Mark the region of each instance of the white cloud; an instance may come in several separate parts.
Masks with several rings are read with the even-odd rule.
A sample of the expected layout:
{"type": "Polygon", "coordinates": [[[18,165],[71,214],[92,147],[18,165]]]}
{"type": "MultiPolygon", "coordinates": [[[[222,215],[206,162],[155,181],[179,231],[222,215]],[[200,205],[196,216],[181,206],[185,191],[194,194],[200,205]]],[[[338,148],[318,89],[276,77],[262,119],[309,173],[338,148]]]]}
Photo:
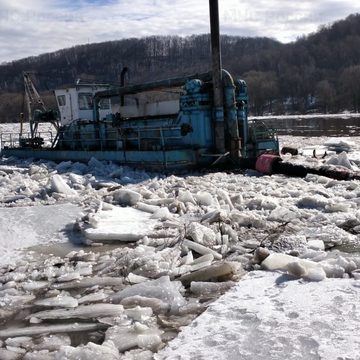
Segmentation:
{"type": "MultiPolygon", "coordinates": [[[[78,1],[64,0],[0,0],[0,62],[36,55],[79,44],[151,35],[189,35],[209,32],[209,19],[208,0],[82,0],[78,1]]],[[[281,0],[260,0],[256,2],[249,0],[219,0],[221,28],[222,33],[244,36],[265,36],[272,37],[284,42],[295,40],[299,36],[316,30],[319,25],[328,23],[346,16],[357,11],[357,3],[353,0],[327,0],[292,2],[281,0]]]]}

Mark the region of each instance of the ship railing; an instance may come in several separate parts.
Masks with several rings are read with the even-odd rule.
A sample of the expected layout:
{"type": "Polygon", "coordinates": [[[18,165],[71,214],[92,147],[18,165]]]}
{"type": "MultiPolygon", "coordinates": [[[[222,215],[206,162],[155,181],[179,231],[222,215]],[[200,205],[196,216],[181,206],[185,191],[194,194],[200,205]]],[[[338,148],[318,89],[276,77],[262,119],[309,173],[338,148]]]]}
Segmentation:
{"type": "Polygon", "coordinates": [[[54,137],[53,133],[50,131],[46,131],[42,132],[37,132],[33,138],[30,132],[25,133],[13,132],[0,132],[0,149],[7,147],[8,148],[14,148],[23,146],[24,143],[31,144],[35,140],[40,141],[42,138],[45,146],[49,146],[52,144],[54,137]]]}
{"type": "Polygon", "coordinates": [[[135,148],[140,151],[143,150],[149,150],[149,146],[153,146],[152,150],[157,150],[164,149],[175,141],[183,139],[181,135],[181,126],[171,126],[151,127],[124,127],[112,130],[107,130],[105,135],[104,133],[102,137],[98,131],[81,131],[79,138],[67,137],[66,131],[60,131],[59,136],[60,140],[66,147],[69,143],[71,148],[78,149],[83,149],[96,147],[100,150],[104,150],[110,148],[118,150],[127,150],[127,145],[125,144],[131,143],[133,144],[132,148],[135,148]]]}

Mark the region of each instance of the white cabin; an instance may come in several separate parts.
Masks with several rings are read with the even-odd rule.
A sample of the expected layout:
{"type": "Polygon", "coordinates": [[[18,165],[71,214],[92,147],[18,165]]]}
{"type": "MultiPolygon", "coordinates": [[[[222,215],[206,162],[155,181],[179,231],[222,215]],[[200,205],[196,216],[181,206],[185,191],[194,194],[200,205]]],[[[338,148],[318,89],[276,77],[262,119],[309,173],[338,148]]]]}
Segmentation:
{"type": "MultiPolygon", "coordinates": [[[[89,120],[93,120],[93,98],[95,93],[103,90],[107,90],[110,86],[106,85],[83,84],[79,84],[72,88],[62,89],[55,90],[56,101],[60,112],[60,119],[61,125],[66,125],[74,121],[89,120]]],[[[99,111],[100,119],[104,118],[112,112],[110,99],[101,99],[99,105],[100,106],[99,111]]]]}

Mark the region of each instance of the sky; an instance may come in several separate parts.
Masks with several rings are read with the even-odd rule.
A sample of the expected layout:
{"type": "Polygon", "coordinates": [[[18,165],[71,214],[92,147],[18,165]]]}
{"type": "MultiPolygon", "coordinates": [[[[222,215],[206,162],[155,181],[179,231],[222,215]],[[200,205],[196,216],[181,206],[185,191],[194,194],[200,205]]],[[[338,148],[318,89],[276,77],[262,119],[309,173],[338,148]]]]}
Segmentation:
{"type": "MultiPolygon", "coordinates": [[[[209,33],[209,19],[208,0],[9,0],[0,0],[0,63],[54,51],[76,45],[133,37],[141,37],[153,35],[185,35],[209,33]]],[[[299,36],[316,31],[320,25],[331,23],[358,11],[358,0],[299,0],[295,1],[283,0],[219,0],[220,24],[221,33],[242,36],[267,36],[285,43],[293,41],[299,36]]]]}

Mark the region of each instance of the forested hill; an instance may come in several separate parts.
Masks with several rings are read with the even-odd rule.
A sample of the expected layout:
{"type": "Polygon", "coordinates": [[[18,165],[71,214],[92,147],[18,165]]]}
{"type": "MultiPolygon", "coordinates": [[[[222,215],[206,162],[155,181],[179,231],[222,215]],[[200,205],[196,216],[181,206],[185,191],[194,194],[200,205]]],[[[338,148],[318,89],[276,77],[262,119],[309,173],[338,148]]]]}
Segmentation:
{"type": "MultiPolygon", "coordinates": [[[[360,110],[360,14],[355,14],[333,24],[321,27],[319,31],[289,44],[284,44],[268,38],[248,38],[223,35],[221,39],[223,67],[230,71],[234,76],[244,78],[249,85],[252,112],[256,114],[290,112],[360,110]]],[[[121,70],[126,65],[129,69],[129,83],[137,83],[210,70],[210,44],[209,35],[196,35],[183,38],[175,36],[156,36],[138,39],[134,38],[79,46],[12,62],[0,66],[0,121],[14,121],[22,102],[22,71],[34,71],[38,89],[44,91],[71,84],[78,78],[86,80],[99,80],[118,83],[121,70]]]]}

